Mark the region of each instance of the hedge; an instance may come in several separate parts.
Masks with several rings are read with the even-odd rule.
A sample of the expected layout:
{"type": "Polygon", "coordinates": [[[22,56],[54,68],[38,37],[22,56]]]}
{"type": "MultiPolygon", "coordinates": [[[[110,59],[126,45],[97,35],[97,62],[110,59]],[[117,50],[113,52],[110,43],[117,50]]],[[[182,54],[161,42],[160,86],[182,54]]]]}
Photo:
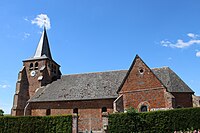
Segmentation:
{"type": "Polygon", "coordinates": [[[72,116],[68,115],[70,116],[46,116],[42,117],[36,116],[30,116],[20,117],[4,116],[0,117],[0,133],[71,133],[72,131],[72,116]]]}
{"type": "Polygon", "coordinates": [[[155,111],[144,113],[121,113],[113,114],[109,115],[109,120],[108,129],[109,133],[156,133],[172,133],[175,131],[187,131],[196,129],[200,129],[200,108],[186,108],[182,109],[178,109],[163,111],[155,111]]]}

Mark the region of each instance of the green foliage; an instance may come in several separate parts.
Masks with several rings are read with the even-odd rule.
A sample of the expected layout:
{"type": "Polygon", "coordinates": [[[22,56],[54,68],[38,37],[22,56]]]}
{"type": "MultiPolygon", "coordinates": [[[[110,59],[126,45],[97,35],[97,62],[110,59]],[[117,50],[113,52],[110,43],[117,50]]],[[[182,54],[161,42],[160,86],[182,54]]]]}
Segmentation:
{"type": "Polygon", "coordinates": [[[1,108],[0,111],[0,116],[3,116],[4,112],[1,108]]]}
{"type": "Polygon", "coordinates": [[[163,111],[158,111],[143,113],[134,113],[136,112],[130,113],[123,113],[113,114],[109,115],[109,126],[108,128],[110,133],[138,133],[165,133],[172,133],[175,131],[186,131],[190,130],[199,129],[200,127],[200,108],[186,108],[184,109],[178,109],[163,111]]]}
{"type": "Polygon", "coordinates": [[[71,133],[72,131],[72,116],[47,116],[41,117],[37,116],[35,117],[31,116],[21,117],[16,117],[6,116],[4,117],[0,117],[0,133],[71,133]]]}
{"type": "Polygon", "coordinates": [[[136,111],[133,107],[131,107],[125,110],[127,111],[125,112],[130,113],[137,113],[137,109],[136,111]]]}

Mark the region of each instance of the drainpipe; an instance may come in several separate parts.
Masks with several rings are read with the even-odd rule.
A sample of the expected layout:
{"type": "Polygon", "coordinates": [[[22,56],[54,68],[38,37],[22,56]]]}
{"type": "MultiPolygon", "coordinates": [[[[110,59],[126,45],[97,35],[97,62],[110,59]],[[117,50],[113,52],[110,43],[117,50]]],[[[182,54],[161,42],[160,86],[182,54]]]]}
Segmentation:
{"type": "Polygon", "coordinates": [[[29,104],[29,102],[28,102],[25,107],[24,110],[24,116],[26,116],[26,111],[29,104]]]}

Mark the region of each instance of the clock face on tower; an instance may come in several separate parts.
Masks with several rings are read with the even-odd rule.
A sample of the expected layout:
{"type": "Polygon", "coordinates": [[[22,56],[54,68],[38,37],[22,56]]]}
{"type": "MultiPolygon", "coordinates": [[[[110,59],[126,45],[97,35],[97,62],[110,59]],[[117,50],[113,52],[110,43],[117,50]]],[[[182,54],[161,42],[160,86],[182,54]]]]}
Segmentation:
{"type": "Polygon", "coordinates": [[[33,72],[32,70],[30,74],[33,78],[36,74],[36,73],[33,69],[33,72]]]}

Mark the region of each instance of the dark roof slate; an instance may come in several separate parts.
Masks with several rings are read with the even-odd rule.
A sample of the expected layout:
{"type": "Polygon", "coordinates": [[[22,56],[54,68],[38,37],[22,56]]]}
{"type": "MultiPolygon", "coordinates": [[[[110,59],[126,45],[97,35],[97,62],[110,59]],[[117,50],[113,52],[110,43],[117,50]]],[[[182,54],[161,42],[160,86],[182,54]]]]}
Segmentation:
{"type": "Polygon", "coordinates": [[[36,50],[34,56],[30,58],[25,60],[26,61],[33,60],[44,59],[48,59],[53,60],[51,54],[50,48],[48,40],[47,31],[46,33],[46,29],[45,26],[40,39],[36,50]]]}
{"type": "Polygon", "coordinates": [[[44,26],[44,30],[41,37],[36,50],[35,54],[33,58],[36,58],[41,57],[45,55],[47,57],[52,60],[51,51],[50,53],[50,48],[47,35],[45,27],[44,26]]]}
{"type": "Polygon", "coordinates": [[[117,71],[102,72],[92,73],[80,74],[66,75],[62,76],[61,79],[58,80],[46,86],[39,89],[36,93],[29,101],[29,102],[48,101],[55,101],[76,100],[83,100],[96,99],[100,99],[117,98],[118,96],[116,92],[127,72],[126,70],[121,70],[117,71]]]}
{"type": "Polygon", "coordinates": [[[159,78],[161,82],[162,82],[169,92],[189,92],[194,93],[192,89],[180,78],[177,74],[168,67],[164,67],[160,68],[156,68],[152,69],[152,70],[157,77],[158,78],[159,78]]]}
{"type": "MultiPolygon", "coordinates": [[[[111,71],[105,72],[89,73],[81,74],[65,75],[61,77],[62,78],[46,86],[39,88],[35,95],[28,101],[30,102],[35,102],[56,101],[60,101],[81,100],[100,99],[104,99],[117,98],[118,96],[117,91],[119,88],[128,71],[126,70],[120,70],[118,71],[111,71]]],[[[189,92],[194,93],[187,85],[187,84],[182,81],[176,73],[172,71],[169,67],[165,67],[161,68],[157,68],[151,69],[153,72],[157,77],[163,84],[167,89],[170,92],[189,92]]]]}

